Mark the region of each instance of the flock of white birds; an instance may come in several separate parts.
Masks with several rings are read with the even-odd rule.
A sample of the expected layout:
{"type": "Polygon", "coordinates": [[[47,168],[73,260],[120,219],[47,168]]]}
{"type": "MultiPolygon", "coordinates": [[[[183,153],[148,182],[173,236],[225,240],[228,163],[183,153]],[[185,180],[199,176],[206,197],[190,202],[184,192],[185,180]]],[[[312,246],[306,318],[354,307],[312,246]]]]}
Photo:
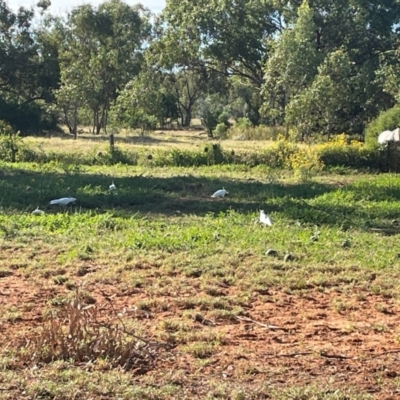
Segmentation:
{"type": "MultiPolygon", "coordinates": [[[[62,197],[64,198],[55,199],[50,201],[49,204],[52,205],[57,205],[66,207],[67,206],[72,203],[76,202],[77,199],[73,197],[62,197]]],[[[34,215],[42,215],[46,213],[38,207],[31,213],[34,215]]],[[[109,187],[110,192],[116,190],[116,186],[112,180],[112,184],[109,187]]]]}
{"type": "MultiPolygon", "coordinates": [[[[76,202],[77,199],[72,197],[65,197],[57,199],[52,200],[48,203],[51,205],[59,205],[65,207],[72,203],[76,202]]],[[[265,226],[272,226],[272,222],[269,216],[265,214],[264,210],[260,210],[259,223],[265,226]]],[[[230,193],[223,188],[217,191],[210,197],[215,198],[224,198],[226,194],[230,193]]],[[[31,213],[34,215],[42,215],[46,213],[38,207],[31,213]]],[[[115,191],[117,188],[113,181],[109,187],[110,192],[115,191]]]]}
{"type": "MultiPolygon", "coordinates": [[[[270,217],[266,214],[264,210],[260,210],[259,223],[265,226],[272,226],[272,221],[270,217]]],[[[230,193],[226,191],[224,187],[223,189],[218,190],[211,196],[212,198],[223,197],[221,198],[225,197],[226,194],[229,194],[230,193]]]]}

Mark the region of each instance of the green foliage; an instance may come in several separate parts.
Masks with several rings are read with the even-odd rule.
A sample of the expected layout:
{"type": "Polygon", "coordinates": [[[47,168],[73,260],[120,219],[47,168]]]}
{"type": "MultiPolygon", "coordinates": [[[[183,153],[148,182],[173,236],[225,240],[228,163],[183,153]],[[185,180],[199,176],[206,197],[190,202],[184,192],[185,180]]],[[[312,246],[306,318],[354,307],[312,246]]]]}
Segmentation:
{"type": "Polygon", "coordinates": [[[328,145],[326,146],[321,146],[319,152],[321,161],[328,167],[334,167],[339,166],[344,167],[365,169],[378,170],[385,170],[385,154],[374,148],[364,146],[352,145],[339,146],[333,145],[328,145]]]}
{"type": "Polygon", "coordinates": [[[209,165],[215,165],[228,164],[234,162],[234,156],[229,152],[223,150],[220,144],[212,144],[205,146],[203,151],[196,152],[184,150],[176,149],[165,151],[158,151],[152,158],[151,163],[156,166],[174,166],[191,167],[189,166],[197,167],[209,165]]]}
{"type": "Polygon", "coordinates": [[[262,114],[270,120],[283,123],[285,116],[285,107],[290,103],[291,99],[298,95],[306,87],[312,82],[317,72],[317,68],[321,60],[321,54],[313,43],[313,40],[317,27],[314,20],[314,12],[308,4],[308,1],[304,0],[297,10],[297,19],[292,29],[285,30],[271,42],[272,52],[266,63],[264,70],[264,82],[262,93],[266,100],[262,107],[262,114]],[[279,93],[280,98],[277,102],[276,93],[279,93]]]}
{"type": "Polygon", "coordinates": [[[274,23],[273,8],[269,2],[261,2],[257,0],[243,1],[202,0],[185,4],[178,0],[172,0],[167,2],[166,6],[162,14],[162,21],[167,28],[163,38],[164,46],[158,51],[158,56],[166,59],[173,53],[176,59],[195,59],[202,60],[206,65],[223,74],[238,76],[252,86],[259,88],[262,81],[262,61],[266,53],[265,38],[277,31],[277,27],[274,23]]]}
{"type": "Polygon", "coordinates": [[[15,162],[17,161],[17,154],[22,146],[22,140],[19,135],[19,132],[15,132],[5,121],[0,120],[0,160],[4,161],[15,162]]]}
{"type": "MultiPolygon", "coordinates": [[[[297,178],[301,180],[310,178],[323,169],[339,168],[367,169],[379,171],[400,171],[399,156],[397,147],[382,150],[378,148],[367,146],[357,141],[348,141],[344,135],[339,135],[325,143],[310,145],[296,143],[286,139],[280,134],[276,134],[278,139],[263,149],[258,149],[254,151],[240,151],[236,152],[225,149],[220,143],[208,144],[199,150],[165,149],[158,149],[151,151],[144,147],[132,150],[119,146],[112,148],[108,146],[103,150],[95,150],[88,152],[65,153],[52,151],[47,153],[41,149],[34,149],[28,146],[16,136],[12,136],[12,142],[15,149],[15,161],[36,162],[52,168],[60,168],[70,171],[70,166],[74,169],[84,165],[124,165],[154,167],[172,166],[179,167],[196,167],[227,164],[236,165],[246,165],[250,167],[265,166],[273,170],[293,170],[297,178]]],[[[12,160],[12,153],[10,149],[10,135],[4,135],[3,160],[12,160]]],[[[248,139],[255,139],[255,132],[266,135],[271,131],[262,132],[262,126],[251,128],[247,128],[252,136],[248,139]]],[[[238,131],[231,128],[228,133],[233,129],[236,132],[247,132],[244,130],[238,131]]],[[[225,125],[221,123],[220,128],[225,129],[225,125]]]]}
{"type": "Polygon", "coordinates": [[[29,134],[37,134],[50,129],[56,130],[57,124],[57,119],[55,113],[49,108],[42,104],[36,102],[32,102],[20,104],[18,102],[11,100],[6,101],[4,98],[0,97],[0,120],[5,121],[13,127],[13,129],[20,132],[22,136],[26,136],[29,134]]]}
{"type": "MultiPolygon", "coordinates": [[[[220,124],[219,130],[219,134],[224,135],[224,130],[222,124],[226,129],[229,125],[229,113],[225,110],[221,100],[219,96],[210,96],[205,99],[199,100],[197,107],[197,112],[203,126],[207,131],[209,137],[214,137],[214,132],[218,124],[220,124]]],[[[216,135],[218,137],[222,137],[217,134],[216,135]]]]}
{"type": "Polygon", "coordinates": [[[177,118],[178,114],[175,100],[154,78],[151,82],[147,74],[143,73],[128,83],[119,95],[117,100],[111,111],[111,115],[114,125],[126,128],[140,129],[142,136],[147,132],[153,131],[157,125],[164,126],[169,122],[171,122],[177,118]]]}
{"type": "Polygon", "coordinates": [[[226,138],[227,131],[228,129],[225,123],[221,122],[217,124],[214,130],[214,136],[221,139],[226,138]]]}
{"type": "Polygon", "coordinates": [[[84,106],[93,111],[93,126],[97,135],[107,124],[107,117],[110,106],[117,97],[118,89],[124,87],[127,82],[139,73],[141,61],[141,44],[148,38],[150,27],[148,22],[149,14],[143,7],[132,7],[120,1],[107,1],[94,8],[88,4],[76,7],[68,16],[67,21],[60,21],[56,28],[56,32],[60,38],[60,50],[61,87],[58,93],[58,100],[60,109],[63,113],[72,133],[76,134],[76,125],[78,110],[84,106]]]}
{"type": "Polygon", "coordinates": [[[236,140],[277,140],[278,135],[282,133],[283,129],[281,126],[267,126],[261,125],[253,127],[250,121],[246,118],[242,119],[239,119],[238,123],[229,128],[227,133],[227,137],[236,140]]]}
{"type": "Polygon", "coordinates": [[[238,118],[235,125],[236,126],[240,128],[249,128],[253,127],[253,125],[249,118],[245,117],[241,117],[243,118],[238,118]]]}
{"type": "Polygon", "coordinates": [[[380,133],[386,130],[393,130],[400,126],[400,106],[398,105],[385,111],[383,111],[373,120],[367,125],[366,131],[365,142],[369,145],[374,146],[378,145],[377,139],[380,133]]]}

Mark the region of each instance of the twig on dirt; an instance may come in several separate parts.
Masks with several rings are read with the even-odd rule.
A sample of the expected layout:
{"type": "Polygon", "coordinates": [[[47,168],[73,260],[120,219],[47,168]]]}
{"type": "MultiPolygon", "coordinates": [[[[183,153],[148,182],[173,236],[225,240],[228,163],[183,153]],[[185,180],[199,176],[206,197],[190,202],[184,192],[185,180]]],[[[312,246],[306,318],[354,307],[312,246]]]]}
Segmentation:
{"type": "Polygon", "coordinates": [[[326,328],[333,331],[337,331],[341,329],[339,328],[330,326],[326,324],[322,324],[318,325],[313,325],[313,328],[326,328]]]}
{"type": "Polygon", "coordinates": [[[331,354],[329,354],[324,351],[320,351],[319,354],[322,357],[327,358],[344,359],[355,359],[355,357],[351,357],[343,355],[331,354]]]}
{"type": "Polygon", "coordinates": [[[394,349],[396,350],[391,350],[381,353],[373,355],[367,358],[371,359],[379,357],[390,354],[393,354],[400,353],[400,349],[394,349]]]}
{"type": "Polygon", "coordinates": [[[330,354],[325,353],[327,352],[322,351],[318,353],[317,353],[313,351],[309,351],[307,352],[296,352],[292,353],[274,354],[270,353],[265,355],[269,356],[271,356],[267,358],[282,357],[289,357],[304,356],[314,354],[318,354],[322,357],[326,358],[347,359],[354,359],[354,357],[350,357],[342,355],[330,354]]]}
{"type": "Polygon", "coordinates": [[[254,323],[254,324],[273,330],[281,330],[286,332],[290,332],[292,329],[281,327],[273,325],[266,324],[259,322],[247,317],[244,317],[236,316],[237,319],[242,321],[254,323]]]}
{"type": "Polygon", "coordinates": [[[286,353],[279,354],[273,353],[263,354],[269,357],[266,358],[271,358],[286,357],[290,358],[291,357],[302,356],[314,354],[314,352],[310,351],[306,352],[302,352],[286,353]]]}

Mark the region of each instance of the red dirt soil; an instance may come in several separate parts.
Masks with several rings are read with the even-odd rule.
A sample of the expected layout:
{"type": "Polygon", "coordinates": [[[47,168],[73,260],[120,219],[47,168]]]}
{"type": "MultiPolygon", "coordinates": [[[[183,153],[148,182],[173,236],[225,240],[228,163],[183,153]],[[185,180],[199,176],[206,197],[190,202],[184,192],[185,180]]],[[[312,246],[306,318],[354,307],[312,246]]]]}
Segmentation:
{"type": "MultiPolygon", "coordinates": [[[[293,295],[280,291],[272,291],[266,296],[254,295],[254,300],[242,316],[234,320],[213,321],[207,325],[200,321],[195,323],[198,330],[206,329],[221,332],[225,335],[223,342],[203,366],[193,362],[193,356],[179,350],[179,346],[173,349],[169,357],[158,363],[155,369],[142,376],[137,376],[138,381],[147,379],[149,375],[156,381],[161,381],[173,371],[183,371],[184,380],[188,384],[191,379],[198,381],[202,376],[202,386],[210,379],[225,381],[233,379],[247,385],[257,385],[266,382],[280,386],[328,385],[333,388],[343,388],[356,387],[360,393],[369,393],[376,399],[400,399],[400,308],[396,300],[368,293],[350,293],[310,291],[306,294],[293,295]]],[[[12,342],[22,333],[42,325],[42,313],[49,299],[66,292],[65,288],[58,286],[42,288],[20,276],[14,275],[0,279],[0,305],[3,310],[12,306],[20,311],[22,317],[11,323],[0,319],[0,340],[4,343],[12,342]],[[30,303],[34,304],[33,308],[25,306],[30,303]]],[[[88,288],[100,307],[110,313],[134,307],[138,300],[143,298],[143,293],[124,295],[111,286],[104,286],[88,288]],[[105,298],[105,293],[113,297],[113,308],[105,298]]],[[[165,313],[146,313],[142,321],[147,327],[150,334],[160,319],[180,317],[182,311],[175,305],[174,298],[165,297],[172,307],[165,313]]]]}

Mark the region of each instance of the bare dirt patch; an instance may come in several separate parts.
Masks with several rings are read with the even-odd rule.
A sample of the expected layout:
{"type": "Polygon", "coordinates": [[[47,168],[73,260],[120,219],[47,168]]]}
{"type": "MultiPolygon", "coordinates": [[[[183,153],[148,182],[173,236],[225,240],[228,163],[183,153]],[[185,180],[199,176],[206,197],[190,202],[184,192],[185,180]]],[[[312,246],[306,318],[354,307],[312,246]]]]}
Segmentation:
{"type": "MultiPolygon", "coordinates": [[[[362,393],[371,393],[375,399],[393,399],[400,395],[398,382],[400,367],[400,306],[396,300],[369,293],[361,293],[356,289],[352,292],[324,292],[313,291],[297,294],[289,294],[282,291],[270,291],[265,295],[254,294],[253,300],[239,317],[223,320],[193,320],[193,331],[220,334],[223,339],[202,357],[184,350],[182,344],[176,343],[168,356],[159,361],[156,368],[142,375],[132,375],[137,382],[179,383],[198,394],[201,386],[206,390],[208,381],[234,382],[246,385],[258,385],[266,382],[278,386],[328,385],[334,388],[346,388],[354,386],[362,393]]],[[[68,292],[65,288],[57,286],[45,287],[33,283],[18,274],[0,278],[0,304],[4,316],[6,310],[11,309],[19,311],[20,317],[14,320],[0,319],[0,340],[4,343],[16,343],[25,334],[31,333],[42,324],[43,311],[49,307],[49,299],[68,292]]],[[[110,315],[125,310],[132,310],[131,317],[139,320],[149,337],[160,337],[160,323],[168,318],[181,319],[183,312],[173,296],[155,299],[169,304],[168,310],[152,311],[138,310],[136,305],[146,297],[139,289],[137,293],[124,294],[111,285],[96,285],[88,289],[96,300],[99,307],[110,315]]]]}

